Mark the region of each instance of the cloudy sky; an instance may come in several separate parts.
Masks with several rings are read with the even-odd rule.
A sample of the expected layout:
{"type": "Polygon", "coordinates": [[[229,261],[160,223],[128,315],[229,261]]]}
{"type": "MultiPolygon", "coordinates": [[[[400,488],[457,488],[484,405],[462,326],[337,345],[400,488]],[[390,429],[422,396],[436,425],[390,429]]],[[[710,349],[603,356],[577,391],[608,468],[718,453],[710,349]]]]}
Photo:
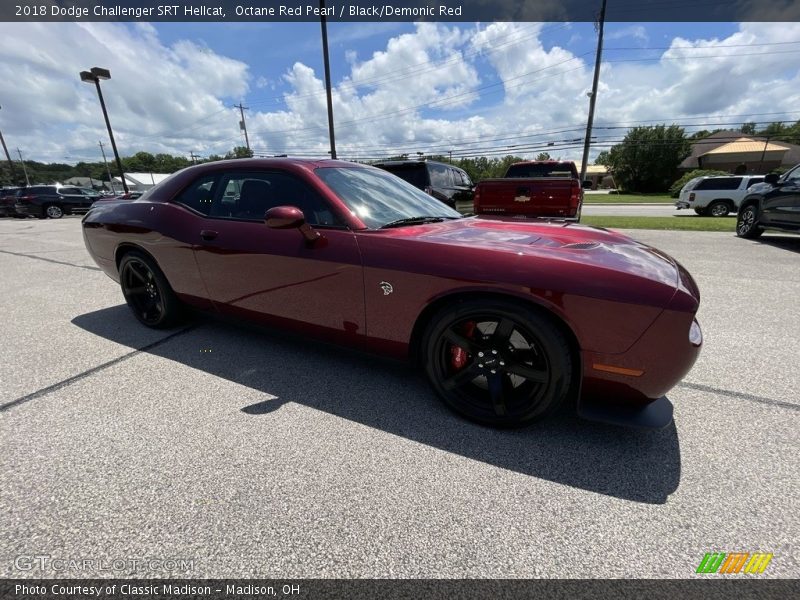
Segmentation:
{"type": "MultiPolygon", "coordinates": [[[[315,23],[26,23],[0,23],[0,127],[12,152],[19,147],[27,159],[64,162],[101,159],[97,140],[108,141],[94,88],[79,81],[78,72],[96,65],[111,69],[112,79],[102,84],[121,154],[143,150],[184,155],[222,154],[244,141],[234,103],[244,102],[251,145],[256,153],[323,156],[329,150],[319,24],[315,23]]],[[[462,156],[549,153],[564,158],[579,158],[594,59],[596,33],[591,23],[415,23],[330,23],[329,30],[337,144],[340,158],[365,159],[420,152],[462,156]]],[[[597,107],[594,154],[623,136],[626,127],[637,124],[678,122],[691,131],[750,121],[795,121],[800,119],[800,23],[608,23],[597,107]]]]}

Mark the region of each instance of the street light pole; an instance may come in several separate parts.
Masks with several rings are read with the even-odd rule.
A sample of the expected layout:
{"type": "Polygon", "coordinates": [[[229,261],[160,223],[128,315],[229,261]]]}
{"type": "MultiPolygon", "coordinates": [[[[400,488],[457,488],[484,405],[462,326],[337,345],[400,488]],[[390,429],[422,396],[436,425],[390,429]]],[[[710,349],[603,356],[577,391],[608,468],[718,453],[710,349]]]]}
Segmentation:
{"type": "Polygon", "coordinates": [[[0,133],[0,141],[9,165],[11,181],[12,185],[16,185],[16,176],[14,166],[5,142],[1,131],[0,133]]]}
{"type": "Polygon", "coordinates": [[[590,102],[582,160],[580,174],[580,180],[583,181],[585,177],[591,140],[591,136],[597,95],[603,47],[604,28],[606,9],[606,0],[603,0],[599,17],[598,30],[598,39],[592,89],[590,97],[590,102]]]}
{"type": "Polygon", "coordinates": [[[110,139],[111,145],[114,153],[117,166],[125,193],[129,192],[127,184],[111,126],[101,89],[100,82],[101,79],[110,79],[110,71],[99,67],[94,67],[89,71],[81,71],[80,76],[82,81],[95,84],[105,121],[110,139]]]}
{"type": "Polygon", "coordinates": [[[114,188],[113,179],[106,157],[104,150],[104,146],[102,141],[98,141],[99,145],[103,158],[109,180],[109,184],[111,187],[112,194],[117,192],[114,188]]]}
{"type": "Polygon", "coordinates": [[[30,182],[28,177],[27,170],[25,166],[23,157],[20,149],[18,148],[17,147],[17,151],[20,158],[20,163],[21,163],[27,186],[30,186],[30,182]]]}
{"type": "Polygon", "coordinates": [[[329,59],[327,32],[327,23],[325,13],[325,0],[320,0],[322,46],[323,50],[324,68],[326,86],[330,147],[331,159],[337,159],[335,141],[332,100],[331,81],[329,59]]]}

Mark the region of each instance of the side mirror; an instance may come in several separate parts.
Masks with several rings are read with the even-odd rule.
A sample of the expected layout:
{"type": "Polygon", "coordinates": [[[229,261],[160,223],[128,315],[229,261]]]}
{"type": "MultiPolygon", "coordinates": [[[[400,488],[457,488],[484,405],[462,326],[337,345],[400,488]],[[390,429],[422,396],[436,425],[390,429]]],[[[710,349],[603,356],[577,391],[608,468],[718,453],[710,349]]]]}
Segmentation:
{"type": "Polygon", "coordinates": [[[582,188],[585,189],[591,189],[593,185],[593,182],[590,180],[583,180],[582,184],[582,188]]]}
{"type": "Polygon", "coordinates": [[[299,228],[305,224],[305,220],[304,215],[300,209],[292,206],[277,206],[269,209],[265,215],[265,220],[267,227],[275,229],[286,229],[299,228]]]}
{"type": "Polygon", "coordinates": [[[302,234],[308,245],[312,245],[322,237],[320,233],[314,229],[305,222],[304,214],[299,208],[291,206],[277,206],[268,210],[265,215],[265,222],[268,227],[274,229],[298,229],[302,234]]]}
{"type": "Polygon", "coordinates": [[[778,181],[780,177],[777,173],[771,173],[766,175],[764,181],[769,184],[773,185],[777,184],[778,181]]]}

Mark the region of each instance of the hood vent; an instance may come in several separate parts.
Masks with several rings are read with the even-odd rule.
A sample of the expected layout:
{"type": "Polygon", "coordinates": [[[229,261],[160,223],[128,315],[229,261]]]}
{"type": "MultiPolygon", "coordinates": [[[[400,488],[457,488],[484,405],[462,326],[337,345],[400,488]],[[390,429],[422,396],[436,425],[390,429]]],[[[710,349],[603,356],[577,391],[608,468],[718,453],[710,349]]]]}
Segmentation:
{"type": "Polygon", "coordinates": [[[599,247],[601,243],[595,242],[580,242],[576,243],[572,243],[561,246],[564,248],[580,250],[584,250],[593,249],[599,247]]]}

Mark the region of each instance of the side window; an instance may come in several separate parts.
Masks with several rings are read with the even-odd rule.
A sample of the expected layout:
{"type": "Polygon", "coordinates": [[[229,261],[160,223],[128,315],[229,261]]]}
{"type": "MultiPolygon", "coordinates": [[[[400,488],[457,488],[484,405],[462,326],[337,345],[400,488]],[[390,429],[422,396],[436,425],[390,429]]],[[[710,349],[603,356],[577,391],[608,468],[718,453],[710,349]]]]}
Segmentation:
{"type": "Polygon", "coordinates": [[[796,184],[800,183],[800,167],[799,167],[797,168],[796,168],[792,171],[787,176],[785,181],[791,181],[796,184]]]}
{"type": "Polygon", "coordinates": [[[753,177],[748,181],[747,188],[748,189],[754,185],[761,183],[763,183],[764,179],[763,177],[753,177]]]}
{"type": "Polygon", "coordinates": [[[718,178],[712,178],[701,181],[695,188],[695,190],[733,190],[737,189],[741,183],[741,178],[737,177],[722,177],[718,178]]]}
{"type": "Polygon", "coordinates": [[[213,196],[214,186],[219,176],[215,174],[201,177],[190,184],[179,196],[175,198],[175,202],[182,204],[204,215],[210,215],[213,210],[213,196]]]}
{"type": "Polygon", "coordinates": [[[468,175],[465,171],[459,171],[463,185],[471,187],[473,186],[473,184],[468,175]]]}
{"type": "Polygon", "coordinates": [[[242,171],[223,174],[218,190],[215,193],[215,199],[210,216],[215,217],[262,221],[270,208],[285,205],[294,206],[303,211],[306,220],[310,225],[336,226],[343,225],[334,215],[326,201],[308,185],[298,178],[290,174],[274,172],[256,172],[242,171]]]}
{"type": "Polygon", "coordinates": [[[428,168],[430,173],[431,185],[434,187],[451,187],[452,185],[450,178],[450,169],[444,165],[433,164],[429,164],[428,168]]]}

